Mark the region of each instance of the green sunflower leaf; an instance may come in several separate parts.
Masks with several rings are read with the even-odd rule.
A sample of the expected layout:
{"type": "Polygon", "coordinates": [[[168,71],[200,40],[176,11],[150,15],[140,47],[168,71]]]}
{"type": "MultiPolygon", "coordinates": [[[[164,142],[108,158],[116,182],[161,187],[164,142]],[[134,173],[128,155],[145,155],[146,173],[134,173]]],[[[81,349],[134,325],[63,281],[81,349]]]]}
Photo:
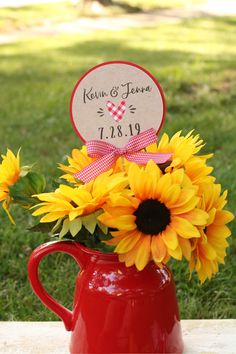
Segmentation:
{"type": "Polygon", "coordinates": [[[108,227],[103,224],[99,221],[98,220],[97,224],[100,229],[103,233],[103,234],[107,234],[108,232],[108,227]]]}
{"type": "Polygon", "coordinates": [[[14,202],[20,204],[24,206],[30,206],[38,202],[36,198],[32,197],[32,195],[41,193],[44,191],[46,184],[44,176],[38,173],[34,172],[28,172],[28,173],[19,179],[14,185],[10,186],[10,192],[9,194],[11,198],[13,198],[14,202]]]}
{"type": "Polygon", "coordinates": [[[75,219],[69,222],[69,230],[71,234],[73,237],[76,236],[81,229],[82,227],[82,222],[80,218],[76,218],[78,219],[75,219]]]}
{"type": "Polygon", "coordinates": [[[58,231],[61,225],[63,218],[59,218],[61,219],[58,219],[56,223],[54,225],[50,232],[50,235],[53,236],[54,236],[56,231],[58,231]]]}
{"type": "Polygon", "coordinates": [[[68,233],[69,229],[69,220],[68,218],[63,221],[63,225],[61,230],[59,234],[59,239],[63,238],[63,236],[64,236],[68,233]]]}
{"type": "Polygon", "coordinates": [[[84,226],[90,233],[90,234],[94,234],[94,232],[96,228],[97,223],[97,219],[95,213],[94,213],[81,217],[82,222],[84,226]]]}

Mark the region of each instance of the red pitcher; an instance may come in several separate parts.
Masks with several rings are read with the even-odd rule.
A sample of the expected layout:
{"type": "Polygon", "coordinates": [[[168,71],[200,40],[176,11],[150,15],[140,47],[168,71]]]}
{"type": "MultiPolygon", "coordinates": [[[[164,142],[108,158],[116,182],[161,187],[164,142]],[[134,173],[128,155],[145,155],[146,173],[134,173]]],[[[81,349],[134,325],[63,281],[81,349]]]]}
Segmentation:
{"type": "Polygon", "coordinates": [[[58,241],[44,244],[38,247],[31,255],[28,267],[30,283],[36,294],[46,306],[58,315],[64,322],[66,329],[72,332],[70,352],[74,354],[91,354],[98,353],[102,354],[127,353],[183,353],[183,344],[174,283],[170,270],[166,267],[160,269],[151,261],[142,271],[138,271],[134,266],[127,268],[124,263],[119,262],[117,254],[106,254],[85,247],[76,242],[70,241],[58,241]],[[69,310],[60,304],[45,291],[38,277],[38,265],[47,254],[54,252],[63,252],[69,254],[78,262],[80,269],[76,282],[73,310],[69,310]]]}

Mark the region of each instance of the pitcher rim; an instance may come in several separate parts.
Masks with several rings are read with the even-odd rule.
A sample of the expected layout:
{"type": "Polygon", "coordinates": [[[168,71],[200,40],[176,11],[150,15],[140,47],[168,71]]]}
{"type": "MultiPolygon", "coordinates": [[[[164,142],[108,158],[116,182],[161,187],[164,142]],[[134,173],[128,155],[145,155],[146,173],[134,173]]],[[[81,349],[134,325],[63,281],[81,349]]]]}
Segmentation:
{"type": "Polygon", "coordinates": [[[92,256],[99,256],[99,258],[106,258],[113,259],[118,261],[118,255],[117,253],[113,253],[111,252],[107,253],[97,250],[93,249],[83,245],[78,241],[71,241],[75,243],[78,248],[79,248],[84,252],[91,255],[92,256]]]}

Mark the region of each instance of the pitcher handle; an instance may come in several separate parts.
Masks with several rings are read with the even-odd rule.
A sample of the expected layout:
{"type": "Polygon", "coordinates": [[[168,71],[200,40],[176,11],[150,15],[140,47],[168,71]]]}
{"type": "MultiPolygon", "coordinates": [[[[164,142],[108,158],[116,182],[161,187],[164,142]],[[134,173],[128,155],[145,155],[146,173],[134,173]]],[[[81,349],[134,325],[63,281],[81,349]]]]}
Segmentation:
{"type": "Polygon", "coordinates": [[[45,256],[51,253],[58,252],[62,252],[71,255],[82,268],[85,266],[85,255],[80,247],[77,242],[69,241],[53,241],[41,245],[34,250],[31,255],[28,264],[28,274],[30,283],[34,291],[39,298],[44,304],[47,307],[63,320],[66,330],[70,331],[72,328],[72,312],[58,302],[46,292],[39,279],[38,268],[41,261],[45,256]]]}

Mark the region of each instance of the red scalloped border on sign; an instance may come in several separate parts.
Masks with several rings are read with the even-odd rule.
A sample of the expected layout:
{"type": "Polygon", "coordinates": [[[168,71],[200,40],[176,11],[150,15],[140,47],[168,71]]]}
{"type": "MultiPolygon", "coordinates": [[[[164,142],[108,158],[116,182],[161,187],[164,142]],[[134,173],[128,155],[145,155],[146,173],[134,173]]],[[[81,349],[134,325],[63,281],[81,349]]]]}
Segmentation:
{"type": "Polygon", "coordinates": [[[83,138],[78,130],[75,125],[72,112],[72,105],[74,96],[77,88],[82,80],[91,72],[95,70],[100,67],[112,64],[123,64],[132,66],[137,68],[141,70],[147,74],[153,81],[157,87],[161,95],[163,106],[163,113],[161,123],[158,130],[157,130],[156,134],[158,134],[161,129],[164,122],[165,115],[166,111],[166,107],[164,94],[161,86],[157,80],[152,74],[142,67],[134,63],[126,61],[107,61],[109,62],[104,62],[93,67],[84,74],[82,76],[77,82],[73,90],[70,101],[70,118],[72,123],[73,129],[74,129],[76,133],[83,142],[87,141],[83,138]]]}

